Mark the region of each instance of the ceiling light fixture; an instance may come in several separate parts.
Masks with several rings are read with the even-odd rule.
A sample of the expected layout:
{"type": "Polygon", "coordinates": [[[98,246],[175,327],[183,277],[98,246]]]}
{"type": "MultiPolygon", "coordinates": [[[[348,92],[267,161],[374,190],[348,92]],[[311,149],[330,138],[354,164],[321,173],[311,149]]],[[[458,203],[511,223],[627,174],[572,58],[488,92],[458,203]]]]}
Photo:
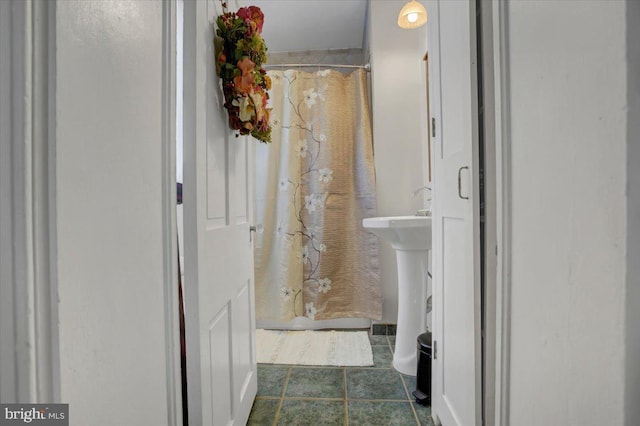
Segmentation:
{"type": "Polygon", "coordinates": [[[415,0],[411,0],[402,8],[398,16],[398,24],[401,28],[410,29],[416,28],[424,25],[427,21],[427,12],[425,8],[422,4],[415,0]]]}

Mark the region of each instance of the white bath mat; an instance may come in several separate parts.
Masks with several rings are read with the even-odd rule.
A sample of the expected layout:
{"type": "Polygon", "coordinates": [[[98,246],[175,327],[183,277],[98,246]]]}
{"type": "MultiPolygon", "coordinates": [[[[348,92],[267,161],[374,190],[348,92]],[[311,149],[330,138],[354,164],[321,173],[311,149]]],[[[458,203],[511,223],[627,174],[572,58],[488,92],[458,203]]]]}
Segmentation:
{"type": "Polygon", "coordinates": [[[351,366],[373,366],[373,357],[370,342],[366,331],[287,331],[258,329],[256,333],[257,363],[308,365],[351,366]]]}

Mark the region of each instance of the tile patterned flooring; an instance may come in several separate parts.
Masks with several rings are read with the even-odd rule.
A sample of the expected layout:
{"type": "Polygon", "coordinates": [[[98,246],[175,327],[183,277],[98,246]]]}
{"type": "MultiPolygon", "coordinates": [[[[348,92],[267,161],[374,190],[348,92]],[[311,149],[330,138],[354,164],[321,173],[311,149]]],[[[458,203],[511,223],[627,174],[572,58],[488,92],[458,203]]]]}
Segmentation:
{"type": "Polygon", "coordinates": [[[258,364],[258,391],[249,420],[247,425],[294,425],[305,426],[328,425],[382,425],[398,425],[403,426],[414,425],[433,425],[430,415],[430,407],[425,407],[415,403],[411,393],[415,388],[415,377],[399,374],[391,365],[395,340],[395,336],[379,335],[371,335],[370,340],[372,345],[374,360],[374,367],[317,367],[258,364]]]}

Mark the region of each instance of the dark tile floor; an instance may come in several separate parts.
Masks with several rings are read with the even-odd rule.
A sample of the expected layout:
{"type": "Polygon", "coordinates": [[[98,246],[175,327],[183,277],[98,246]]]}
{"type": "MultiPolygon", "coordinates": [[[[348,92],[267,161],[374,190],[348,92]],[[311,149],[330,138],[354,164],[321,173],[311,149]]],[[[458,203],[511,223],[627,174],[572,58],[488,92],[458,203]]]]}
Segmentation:
{"type": "Polygon", "coordinates": [[[258,364],[258,393],[248,423],[250,425],[292,425],[305,426],[328,425],[364,425],[368,426],[381,425],[433,425],[430,415],[430,407],[425,407],[415,403],[411,393],[415,388],[415,377],[403,375],[394,370],[391,364],[396,336],[374,335],[370,337],[372,346],[375,366],[371,367],[322,367],[290,366],[263,364],[258,364]]]}

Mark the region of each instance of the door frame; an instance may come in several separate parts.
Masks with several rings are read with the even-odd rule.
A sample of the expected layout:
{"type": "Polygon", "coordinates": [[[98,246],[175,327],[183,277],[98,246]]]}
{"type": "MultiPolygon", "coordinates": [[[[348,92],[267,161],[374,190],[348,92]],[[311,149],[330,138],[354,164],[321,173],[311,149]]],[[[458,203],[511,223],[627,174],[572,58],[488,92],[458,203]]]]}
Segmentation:
{"type": "MultiPolygon", "coordinates": [[[[11,95],[0,97],[1,150],[10,154],[0,156],[0,169],[7,180],[0,185],[0,195],[6,202],[6,219],[0,223],[0,229],[12,237],[0,241],[3,271],[0,277],[0,292],[12,303],[2,304],[1,336],[15,336],[3,341],[0,373],[4,379],[0,392],[3,402],[40,403],[61,403],[61,381],[58,310],[56,187],[56,1],[0,1],[0,23],[1,56],[0,88],[11,95]]],[[[162,19],[163,48],[162,55],[162,173],[159,177],[162,190],[162,212],[163,270],[165,349],[168,411],[167,425],[182,425],[178,291],[176,207],[176,107],[175,59],[176,49],[176,0],[163,2],[162,19]]]]}
{"type": "Polygon", "coordinates": [[[511,195],[510,88],[508,53],[508,1],[496,0],[481,0],[488,13],[482,15],[483,37],[483,70],[485,86],[485,111],[487,135],[485,141],[488,157],[485,157],[485,186],[487,206],[486,214],[488,237],[484,248],[487,255],[485,262],[487,277],[486,288],[490,297],[485,305],[487,317],[485,340],[491,345],[486,362],[488,385],[490,390],[485,401],[485,413],[491,416],[491,423],[500,426],[509,426],[511,311],[511,195]]]}
{"type": "Polygon", "coordinates": [[[2,317],[0,328],[3,343],[0,369],[3,380],[0,390],[1,400],[5,402],[60,402],[60,376],[56,257],[55,184],[55,62],[49,54],[55,51],[55,2],[43,2],[9,1],[0,3],[0,55],[3,66],[0,72],[0,85],[2,92],[9,94],[0,98],[2,152],[8,154],[0,156],[0,169],[5,180],[0,186],[0,195],[5,205],[5,216],[0,224],[3,234],[10,236],[0,242],[3,272],[0,276],[0,290],[2,296],[2,317]]]}
{"type": "Polygon", "coordinates": [[[163,278],[165,318],[166,365],[168,425],[178,426],[183,424],[180,328],[179,299],[179,279],[178,252],[176,155],[177,137],[177,25],[177,0],[163,1],[162,14],[162,114],[162,171],[161,175],[162,183],[163,263],[164,267],[163,278]]]}
{"type": "Polygon", "coordinates": [[[510,365],[511,281],[511,154],[510,127],[510,86],[508,60],[508,1],[496,0],[477,0],[481,5],[482,79],[483,86],[485,130],[484,141],[485,239],[483,248],[485,272],[483,277],[485,297],[483,308],[485,324],[484,333],[483,368],[484,372],[483,395],[484,425],[509,426],[510,365]]]}

